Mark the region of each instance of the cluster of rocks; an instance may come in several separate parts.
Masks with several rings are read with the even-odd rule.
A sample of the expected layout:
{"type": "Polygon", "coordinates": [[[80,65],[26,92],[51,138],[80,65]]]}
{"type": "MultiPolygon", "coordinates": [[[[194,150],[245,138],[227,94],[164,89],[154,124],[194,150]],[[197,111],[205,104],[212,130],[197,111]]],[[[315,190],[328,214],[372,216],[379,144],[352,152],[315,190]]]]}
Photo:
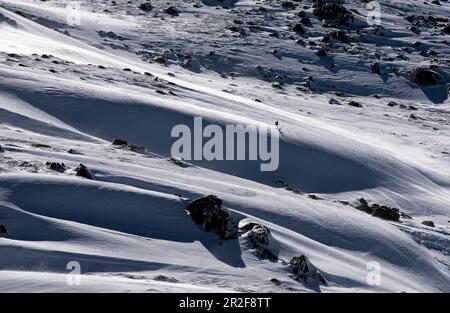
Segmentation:
{"type": "Polygon", "coordinates": [[[249,241],[252,246],[252,248],[256,250],[258,255],[262,259],[267,259],[273,262],[278,262],[278,257],[271,251],[270,251],[268,247],[270,242],[269,240],[270,236],[270,232],[267,227],[254,222],[248,222],[241,226],[239,230],[240,236],[249,240],[249,241]]]}
{"type": "Polygon", "coordinates": [[[64,163],[52,162],[46,162],[46,166],[47,165],[49,169],[59,172],[63,173],[66,169],[66,167],[64,163]]]}
{"type": "Polygon", "coordinates": [[[111,31],[107,31],[99,30],[101,31],[97,31],[98,35],[103,38],[107,38],[117,40],[125,40],[126,38],[122,36],[118,35],[115,33],[111,31]]]}
{"type": "MultiPolygon", "coordinates": [[[[139,5],[139,9],[147,13],[152,11],[154,8],[154,7],[151,2],[144,2],[139,5]]],[[[164,10],[165,13],[170,15],[173,16],[178,16],[180,13],[179,9],[174,6],[171,6],[164,10]]]]}
{"type": "Polygon", "coordinates": [[[394,221],[396,222],[399,221],[401,215],[398,209],[376,204],[369,205],[367,201],[363,198],[362,198],[358,200],[360,202],[356,205],[356,209],[363,211],[375,217],[377,217],[385,220],[394,221]]]}
{"type": "Polygon", "coordinates": [[[339,3],[326,2],[322,0],[318,0],[313,6],[314,9],[312,13],[320,19],[333,24],[336,26],[349,26],[354,23],[354,18],[352,13],[339,3]]]}
{"type": "Polygon", "coordinates": [[[124,148],[125,148],[131,151],[139,153],[145,153],[146,151],[147,150],[143,147],[130,144],[125,140],[116,138],[116,139],[113,140],[112,145],[117,147],[124,148]]]}
{"type": "Polygon", "coordinates": [[[230,228],[230,217],[229,213],[222,209],[223,200],[214,195],[207,195],[209,196],[202,197],[192,201],[188,204],[186,209],[193,220],[197,224],[205,231],[217,233],[221,239],[233,239],[235,236],[230,228]]]}

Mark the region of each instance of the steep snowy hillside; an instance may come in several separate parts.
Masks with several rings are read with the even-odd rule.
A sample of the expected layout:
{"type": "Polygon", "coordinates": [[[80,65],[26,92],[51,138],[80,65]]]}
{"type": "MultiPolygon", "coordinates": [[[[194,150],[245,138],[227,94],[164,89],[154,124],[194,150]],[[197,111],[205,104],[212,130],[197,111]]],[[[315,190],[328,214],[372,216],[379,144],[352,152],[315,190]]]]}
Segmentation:
{"type": "Polygon", "coordinates": [[[449,1],[381,1],[368,6],[366,1],[277,1],[273,0],[111,1],[0,0],[0,292],[155,292],[450,292],[450,20],[449,1]],[[183,124],[194,130],[197,118],[224,131],[229,125],[258,125],[279,133],[279,167],[274,171],[261,171],[259,160],[182,161],[172,157],[172,128],[183,124]],[[208,231],[196,223],[195,210],[207,202],[222,215],[228,213],[228,233],[208,231]]]}

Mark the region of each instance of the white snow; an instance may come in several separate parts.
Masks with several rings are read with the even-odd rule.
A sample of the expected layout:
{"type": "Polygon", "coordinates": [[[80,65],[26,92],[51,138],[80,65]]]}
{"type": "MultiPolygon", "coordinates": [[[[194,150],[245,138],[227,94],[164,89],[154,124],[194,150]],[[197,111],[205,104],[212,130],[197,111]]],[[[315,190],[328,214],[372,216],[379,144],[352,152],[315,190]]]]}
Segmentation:
{"type": "MultiPolygon", "coordinates": [[[[376,36],[364,22],[365,6],[358,1],[345,1],[345,7],[358,9],[357,21],[364,25],[360,33],[348,32],[352,44],[327,46],[329,56],[322,60],[314,54],[318,47],[288,39],[291,24],[299,22],[300,1],[296,10],[283,10],[277,1],[266,1],[267,15],[258,14],[259,1],[238,1],[232,9],[203,5],[196,9],[191,2],[153,0],[154,10],[147,14],[125,1],[82,1],[81,25],[69,25],[65,17],[65,1],[0,1],[0,147],[0,224],[6,227],[8,234],[0,233],[0,292],[311,292],[450,292],[450,119],[450,102],[448,98],[450,37],[429,26],[417,35],[406,29],[411,24],[398,14],[450,17],[450,3],[442,1],[440,6],[416,1],[382,1],[384,36],[376,36]],[[192,125],[195,116],[223,127],[228,124],[265,125],[272,128],[278,120],[284,133],[280,138],[280,168],[274,172],[260,172],[258,161],[199,161],[182,168],[170,161],[171,129],[178,124],[192,125]],[[218,195],[236,219],[248,218],[269,227],[272,237],[271,248],[279,253],[279,263],[261,259],[242,239],[224,240],[197,227],[184,209],[189,200],[210,194],[218,195]],[[305,253],[326,279],[329,285],[314,289],[295,280],[282,261],[305,253]],[[354,203],[362,197],[373,203],[394,207],[413,218],[393,222],[376,218],[339,201],[354,203]],[[438,66],[442,81],[438,86],[420,87],[409,80],[409,70],[421,64],[438,66]],[[80,262],[82,275],[81,285],[67,285],[67,262],[80,262]],[[374,261],[381,265],[381,285],[367,284],[368,262],[374,261]],[[145,151],[137,152],[111,145],[113,138],[124,138],[131,144],[145,147],[145,151]],[[425,57],[410,47],[417,40],[438,53],[438,57],[425,57]],[[96,175],[94,181],[75,176],[74,169],[82,162],[96,175]],[[227,29],[235,19],[244,20],[245,36],[227,29]],[[162,12],[171,2],[182,11],[176,18],[162,12]],[[67,169],[62,173],[49,169],[45,162],[63,162],[67,169]],[[277,73],[285,77],[283,90],[272,88],[277,73]],[[371,73],[371,63],[379,61],[386,76],[371,73]],[[123,39],[102,38],[97,31],[112,31],[123,39]],[[150,60],[164,53],[168,57],[166,66],[150,60]],[[314,77],[314,92],[302,83],[310,76],[314,77]],[[193,67],[183,66],[186,54],[192,55],[193,67]],[[362,108],[345,105],[352,100],[362,103],[362,108]],[[433,220],[435,228],[420,224],[423,220],[433,220]],[[248,21],[253,21],[260,28],[251,32],[248,21]],[[276,30],[286,37],[279,38],[268,36],[276,30]],[[408,60],[394,59],[402,52],[408,60]],[[258,65],[271,77],[264,78],[258,65]],[[309,194],[316,194],[320,200],[310,199],[309,194]],[[391,100],[399,104],[393,107],[387,105],[391,100]],[[331,98],[342,105],[330,105],[331,98]],[[269,281],[276,277],[282,284],[269,281]]],[[[319,43],[323,35],[330,31],[311,15],[312,26],[305,35],[294,38],[319,43]]]]}

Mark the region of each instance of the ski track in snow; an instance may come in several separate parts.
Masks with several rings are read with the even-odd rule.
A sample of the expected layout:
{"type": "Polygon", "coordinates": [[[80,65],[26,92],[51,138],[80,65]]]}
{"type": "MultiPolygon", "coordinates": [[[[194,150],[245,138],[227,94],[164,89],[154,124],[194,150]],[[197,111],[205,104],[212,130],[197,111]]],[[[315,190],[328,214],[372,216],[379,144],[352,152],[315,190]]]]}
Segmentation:
{"type": "Polygon", "coordinates": [[[315,1],[298,1],[294,10],[282,8],[279,1],[237,1],[231,8],[207,4],[215,1],[151,1],[154,7],[148,14],[129,1],[82,1],[81,25],[68,25],[64,1],[0,1],[0,224],[5,226],[8,234],[0,233],[0,292],[450,292],[450,102],[447,95],[450,78],[450,36],[440,31],[449,21],[420,25],[420,34],[413,33],[405,16],[418,15],[449,18],[450,4],[442,0],[440,6],[421,1],[382,1],[382,36],[376,28],[366,24],[366,5],[358,1],[343,1],[347,9],[354,9],[355,29],[347,28],[350,43],[320,41],[334,28],[327,28],[306,8],[311,23],[303,36],[290,30],[301,19],[295,14],[315,1]],[[192,125],[194,116],[202,116],[205,124],[254,124],[272,127],[279,120],[284,135],[280,139],[280,168],[274,172],[260,172],[258,162],[220,161],[196,161],[182,167],[170,161],[171,129],[178,124],[192,125]],[[283,261],[305,253],[327,280],[328,286],[313,287],[295,280],[285,264],[261,259],[244,238],[226,241],[200,229],[184,211],[188,201],[207,194],[218,195],[236,220],[248,218],[271,229],[271,247],[283,261]],[[373,203],[394,207],[410,217],[391,222],[376,218],[353,207],[361,196],[373,203]],[[441,79],[438,85],[421,87],[410,81],[411,70],[420,65],[435,65],[441,79]],[[67,284],[67,262],[80,262],[82,275],[80,286],[67,284]],[[381,285],[368,285],[367,279],[369,261],[380,262],[381,285]],[[76,176],[74,170],[82,162],[94,175],[93,181],[76,176]],[[122,138],[143,149],[130,149],[111,145],[113,139],[122,138]],[[171,2],[182,12],[174,18],[164,12],[171,2]],[[65,163],[65,171],[51,170],[46,162],[65,163]],[[315,53],[323,44],[329,55],[320,59],[315,53]],[[371,65],[378,61],[383,75],[372,74],[371,65]],[[435,227],[424,226],[421,221],[434,221],[435,227]],[[346,105],[356,100],[362,107],[346,105]],[[165,64],[154,61],[163,55],[165,64]]]}

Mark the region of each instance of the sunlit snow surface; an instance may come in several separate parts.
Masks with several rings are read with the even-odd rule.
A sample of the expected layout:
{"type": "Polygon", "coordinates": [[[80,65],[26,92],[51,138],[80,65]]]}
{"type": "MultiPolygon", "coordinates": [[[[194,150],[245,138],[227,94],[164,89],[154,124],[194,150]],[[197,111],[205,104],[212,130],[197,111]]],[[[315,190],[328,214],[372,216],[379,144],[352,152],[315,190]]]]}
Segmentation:
{"type": "Polygon", "coordinates": [[[355,16],[360,31],[347,31],[350,43],[331,42],[326,58],[316,56],[323,35],[331,32],[307,9],[312,23],[304,36],[292,32],[291,27],[301,19],[295,14],[313,1],[298,1],[296,10],[284,10],[278,1],[239,1],[229,8],[207,4],[215,1],[151,1],[155,8],[147,14],[138,8],[140,1],[82,1],[79,25],[67,17],[66,1],[0,1],[0,145],[4,151],[0,153],[0,223],[6,227],[9,234],[0,234],[0,292],[119,292],[367,292],[450,292],[450,103],[448,99],[450,36],[440,31],[448,22],[439,22],[437,27],[422,26],[419,35],[407,29],[412,24],[399,14],[450,18],[450,3],[441,0],[441,6],[422,1],[381,1],[383,36],[376,35],[366,21],[367,10],[361,1],[345,1],[345,6],[358,12],[355,16]],[[196,115],[214,124],[254,124],[272,127],[278,120],[284,133],[280,138],[280,168],[274,172],[260,172],[257,162],[197,162],[186,168],[169,161],[172,141],[171,128],[178,124],[191,125],[196,115]],[[236,219],[249,218],[270,228],[272,236],[271,247],[287,262],[295,255],[306,254],[328,281],[328,287],[312,288],[294,279],[284,264],[261,259],[243,238],[223,241],[195,225],[184,209],[189,200],[208,194],[218,195],[236,219]],[[413,218],[394,223],[375,218],[339,201],[354,203],[362,197],[373,203],[395,207],[413,218]],[[409,74],[414,67],[436,65],[442,80],[437,86],[421,87],[412,82],[409,74]],[[68,285],[69,261],[81,263],[81,285],[68,285]],[[380,263],[381,285],[367,283],[368,262],[380,263]],[[94,181],[75,176],[74,170],[82,162],[96,175],[94,181]],[[138,152],[110,145],[116,137],[146,149],[138,152]],[[67,170],[62,173],[49,169],[45,162],[64,162],[67,170]],[[172,3],[182,12],[173,18],[163,11],[172,3]],[[371,65],[379,61],[384,75],[372,74],[371,65]],[[303,84],[311,75],[314,79],[313,91],[303,84]],[[167,58],[167,65],[151,61],[164,54],[167,58]],[[113,31],[116,36],[102,37],[98,31],[113,31]],[[422,50],[434,50],[437,56],[421,55],[422,50]],[[420,224],[427,219],[435,222],[434,228],[420,224]],[[352,100],[361,103],[361,108],[346,105],[352,100]],[[411,45],[418,40],[423,44],[418,49],[411,45]],[[274,88],[281,80],[283,89],[274,88]],[[233,24],[241,31],[229,30],[233,24]],[[281,284],[270,282],[275,277],[281,284]]]}

